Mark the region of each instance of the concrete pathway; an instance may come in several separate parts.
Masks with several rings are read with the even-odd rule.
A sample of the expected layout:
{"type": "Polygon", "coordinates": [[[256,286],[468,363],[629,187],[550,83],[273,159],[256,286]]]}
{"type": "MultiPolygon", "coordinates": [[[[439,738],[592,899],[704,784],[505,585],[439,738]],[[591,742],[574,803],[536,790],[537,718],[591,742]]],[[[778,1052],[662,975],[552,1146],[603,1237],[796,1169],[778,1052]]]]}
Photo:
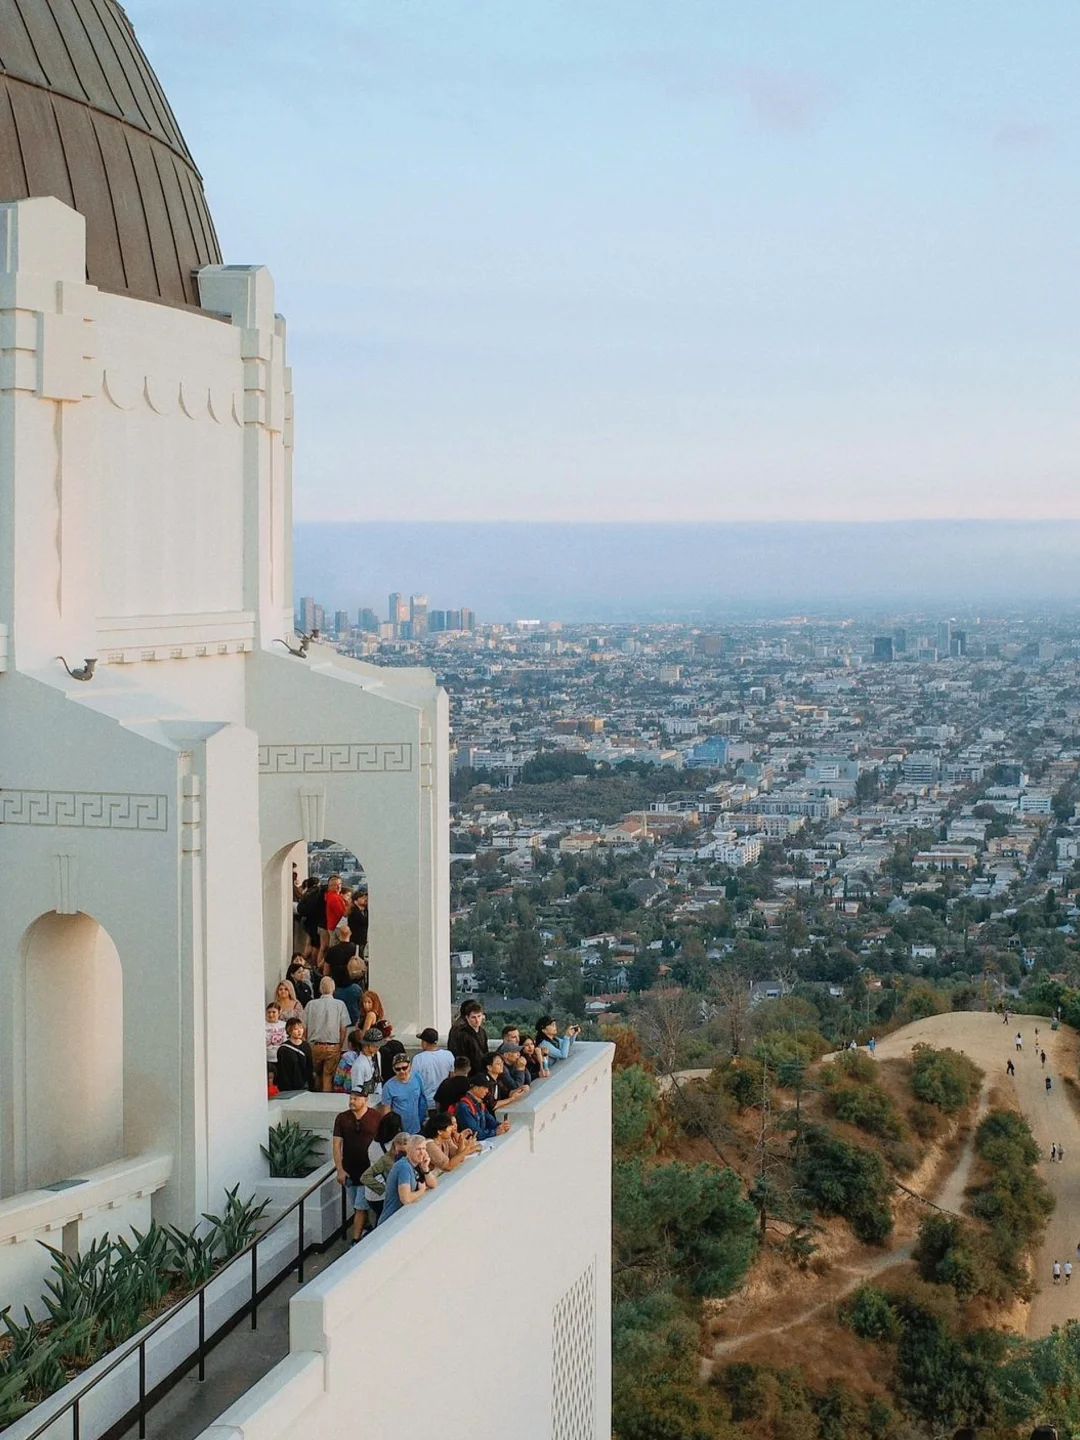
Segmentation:
{"type": "MultiPolygon", "coordinates": [[[[196,1366],[148,1412],[146,1430],[147,1440],[195,1440],[230,1406],[289,1353],[289,1301],[299,1288],[294,1271],[258,1306],[258,1330],[252,1333],[247,1315],[218,1344],[206,1359],[206,1379],[200,1383],[196,1366]]],[[[323,1254],[310,1254],[305,1262],[305,1284],[343,1255],[346,1247],[339,1241],[323,1254]]],[[[113,1436],[110,1440],[138,1440],[138,1423],[113,1436]]]]}

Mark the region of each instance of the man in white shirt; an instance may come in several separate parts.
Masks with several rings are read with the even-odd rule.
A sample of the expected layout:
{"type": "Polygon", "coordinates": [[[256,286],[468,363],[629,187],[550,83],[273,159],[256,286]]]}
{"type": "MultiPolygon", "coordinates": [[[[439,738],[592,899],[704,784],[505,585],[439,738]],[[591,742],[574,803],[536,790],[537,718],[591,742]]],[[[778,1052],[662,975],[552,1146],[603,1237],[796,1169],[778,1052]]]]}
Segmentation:
{"type": "Polygon", "coordinates": [[[315,1089],[330,1092],[332,1088],[333,1076],[344,1047],[346,1036],[351,1024],[349,1013],[344,1003],[336,998],[334,981],[326,976],[320,983],[319,995],[305,1006],[304,1019],[312,1052],[315,1089]]]}
{"type": "Polygon", "coordinates": [[[429,1027],[419,1033],[421,1049],[412,1059],[412,1072],[420,1078],[428,1111],[435,1108],[434,1094],[439,1085],[454,1072],[454,1057],[449,1050],[439,1047],[438,1031],[429,1027]]]}
{"type": "Polygon", "coordinates": [[[382,1105],[381,1081],[378,1060],[379,1048],[385,1039],[383,1032],[374,1026],[362,1035],[360,1047],[352,1068],[350,1080],[351,1094],[361,1093],[366,1096],[370,1107],[378,1107],[382,1105]]]}

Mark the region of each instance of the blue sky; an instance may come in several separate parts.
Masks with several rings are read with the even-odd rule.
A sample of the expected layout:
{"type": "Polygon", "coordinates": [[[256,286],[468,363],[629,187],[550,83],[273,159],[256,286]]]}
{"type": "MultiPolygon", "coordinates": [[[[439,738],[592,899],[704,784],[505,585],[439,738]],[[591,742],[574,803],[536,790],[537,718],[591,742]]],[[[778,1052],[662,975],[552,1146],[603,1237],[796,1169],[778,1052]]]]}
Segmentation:
{"type": "Polygon", "coordinates": [[[127,9],[173,104],[204,178],[227,262],[268,264],[288,323],[297,394],[296,512],[299,519],[802,520],[1080,515],[1080,84],[1080,6],[1042,0],[905,0],[898,6],[854,0],[324,0],[316,6],[293,0],[129,0],[127,9]]]}

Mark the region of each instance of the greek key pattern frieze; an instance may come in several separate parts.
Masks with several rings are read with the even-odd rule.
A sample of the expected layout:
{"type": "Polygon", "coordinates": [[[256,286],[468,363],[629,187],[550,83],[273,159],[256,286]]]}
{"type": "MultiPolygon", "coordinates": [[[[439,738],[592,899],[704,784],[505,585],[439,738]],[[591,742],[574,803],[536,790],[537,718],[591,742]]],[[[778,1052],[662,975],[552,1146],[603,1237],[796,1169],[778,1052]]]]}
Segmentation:
{"type": "Polygon", "coordinates": [[[168,801],[165,795],[128,793],[0,789],[0,824],[74,828],[112,829],[165,832],[168,828],[168,801]]]}
{"type": "Polygon", "coordinates": [[[264,774],[406,773],[413,770],[413,746],[411,742],[378,742],[356,743],[288,743],[259,746],[258,755],[259,773],[264,774]]]}

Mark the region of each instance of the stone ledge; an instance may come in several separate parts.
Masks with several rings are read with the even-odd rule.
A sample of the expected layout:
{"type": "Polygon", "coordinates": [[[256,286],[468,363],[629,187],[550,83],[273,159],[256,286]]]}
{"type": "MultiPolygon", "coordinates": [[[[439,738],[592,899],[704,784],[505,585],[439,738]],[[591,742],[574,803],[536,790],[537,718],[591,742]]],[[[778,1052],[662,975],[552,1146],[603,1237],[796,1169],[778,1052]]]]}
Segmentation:
{"type": "Polygon", "coordinates": [[[59,1191],[36,1189],[0,1201],[0,1245],[22,1243],[39,1232],[54,1231],[75,1220],[82,1219],[105,1208],[114,1208],[126,1200],[151,1194],[164,1187],[172,1173],[173,1161],[171,1156],[161,1154],[123,1160],[88,1172],[69,1188],[59,1191]]]}

